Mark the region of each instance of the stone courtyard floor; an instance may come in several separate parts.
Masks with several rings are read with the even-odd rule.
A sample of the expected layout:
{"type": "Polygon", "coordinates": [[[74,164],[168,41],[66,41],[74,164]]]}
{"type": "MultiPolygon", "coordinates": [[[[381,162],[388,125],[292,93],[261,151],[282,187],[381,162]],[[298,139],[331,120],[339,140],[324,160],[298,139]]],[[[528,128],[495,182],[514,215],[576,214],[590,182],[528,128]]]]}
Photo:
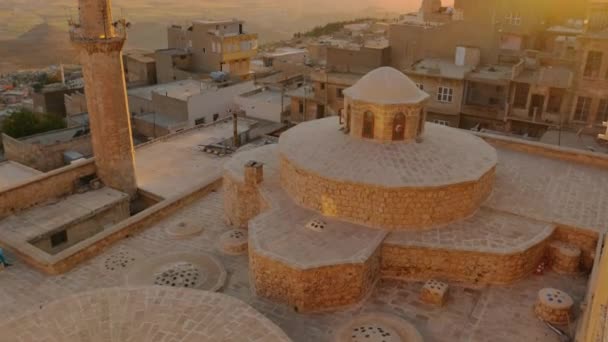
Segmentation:
{"type": "Polygon", "coordinates": [[[363,304],[334,313],[312,314],[297,314],[289,307],[252,296],[249,287],[247,256],[226,256],[219,252],[216,246],[220,235],[231,228],[223,222],[222,192],[212,193],[145,231],[120,242],[97,257],[82,264],[72,271],[58,276],[48,276],[38,272],[9,255],[13,265],[0,273],[0,322],[39,308],[46,303],[75,293],[98,288],[124,286],[127,271],[121,264],[129,265],[131,259],[142,259],[162,254],[207,252],[217,256],[227,270],[228,280],[222,292],[245,301],[281,327],[296,342],[312,341],[319,342],[332,341],[334,330],[359,313],[380,312],[396,314],[414,324],[427,342],[440,341],[485,341],[489,342],[524,341],[559,341],[558,337],[534,317],[532,310],[538,289],[545,287],[555,287],[570,293],[578,306],[585,293],[587,279],[583,276],[572,277],[562,276],[549,272],[542,276],[533,276],[509,286],[473,287],[451,284],[451,295],[445,308],[432,308],[422,304],[417,297],[422,284],[391,281],[383,281],[363,304]],[[203,234],[184,240],[171,240],[165,232],[165,228],[181,224],[202,225],[203,234]]]}

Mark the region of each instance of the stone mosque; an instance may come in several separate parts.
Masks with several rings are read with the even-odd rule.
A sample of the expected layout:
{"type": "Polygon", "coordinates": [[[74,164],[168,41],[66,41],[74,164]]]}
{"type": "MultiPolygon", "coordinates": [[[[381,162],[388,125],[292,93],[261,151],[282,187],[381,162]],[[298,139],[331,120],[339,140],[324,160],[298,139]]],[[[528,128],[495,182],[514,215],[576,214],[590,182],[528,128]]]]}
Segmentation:
{"type": "MultiPolygon", "coordinates": [[[[554,325],[571,328],[575,318],[586,337],[604,331],[608,294],[598,291],[599,280],[608,281],[608,275],[597,270],[608,261],[601,253],[608,204],[607,157],[457,130],[426,121],[429,96],[399,70],[388,67],[377,68],[344,91],[344,111],[338,116],[301,123],[281,134],[278,143],[245,147],[220,164],[215,180],[204,185],[199,179],[183,181],[189,192],[171,192],[165,197],[142,191],[140,175],[151,176],[137,171],[121,56],[125,21],[113,22],[109,0],[79,0],[80,23],[72,23],[71,39],[81,50],[95,159],[38,176],[34,180],[0,191],[0,244],[20,259],[12,269],[0,270],[0,307],[7,307],[8,320],[0,323],[0,342],[27,341],[292,341],[293,337],[317,341],[356,342],[417,342],[453,331],[470,335],[454,336],[454,340],[482,340],[470,338],[479,330],[484,342],[528,338],[528,315],[554,325]],[[494,341],[494,333],[513,317],[518,319],[511,335],[494,341]],[[138,213],[129,213],[133,199],[144,194],[151,205],[138,213]],[[78,194],[73,188],[84,178],[97,186],[78,194]],[[483,297],[481,286],[509,285],[483,297]],[[551,267],[551,276],[530,280],[531,274],[542,274],[545,267],[551,267]],[[573,296],[546,283],[577,289],[573,296]],[[72,293],[63,299],[54,297],[66,288],[72,293]],[[54,250],[58,237],[61,244],[73,239],[70,245],[54,250]],[[396,289],[380,288],[386,280],[396,289]],[[459,296],[450,294],[452,283],[457,289],[459,296]],[[37,303],[29,312],[21,306],[37,303]]],[[[194,160],[201,127],[169,137],[159,154],[169,154],[178,144],[194,160]]],[[[181,166],[156,164],[158,154],[151,153],[155,168],[162,168],[162,192],[171,187],[181,166]]],[[[200,176],[204,161],[218,165],[218,159],[199,159],[193,168],[200,176]]],[[[533,323],[533,333],[546,337],[545,325],[533,323]]]]}
{"type": "MultiPolygon", "coordinates": [[[[355,303],[365,298],[383,274],[400,273],[407,269],[405,263],[419,263],[418,267],[425,268],[427,262],[433,262],[433,255],[424,256],[417,260],[408,255],[407,234],[414,231],[439,230],[454,222],[474,216],[492,191],[497,161],[496,150],[481,139],[465,132],[426,122],[425,103],[429,97],[401,72],[389,67],[383,67],[371,72],[352,87],[344,91],[346,112],[339,118],[328,118],[300,124],[284,133],[278,144],[238,155],[227,165],[224,182],[226,188],[225,213],[231,223],[249,227],[250,244],[250,268],[257,293],[292,305],[299,311],[325,310],[355,303]],[[387,248],[389,241],[394,248],[390,255],[387,248]]],[[[435,275],[460,280],[468,276],[466,270],[450,269],[450,275],[432,267],[411,276],[435,275]]],[[[489,269],[483,276],[485,282],[501,282],[500,275],[490,275],[491,261],[479,260],[489,269]]],[[[513,269],[513,277],[526,270],[513,269]]]]}

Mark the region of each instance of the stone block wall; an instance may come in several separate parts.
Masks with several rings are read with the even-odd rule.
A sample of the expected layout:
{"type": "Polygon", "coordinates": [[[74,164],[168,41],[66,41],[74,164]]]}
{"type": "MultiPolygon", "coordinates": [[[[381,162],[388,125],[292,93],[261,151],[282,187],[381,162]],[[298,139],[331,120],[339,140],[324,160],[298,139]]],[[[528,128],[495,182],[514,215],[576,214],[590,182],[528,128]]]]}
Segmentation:
{"type": "Polygon", "coordinates": [[[543,241],[527,250],[518,253],[508,254],[497,254],[416,247],[407,247],[384,244],[382,248],[382,277],[407,280],[419,280],[438,279],[479,284],[507,284],[523,278],[532,273],[543,259],[547,248],[547,241],[543,241]]]}
{"type": "Polygon", "coordinates": [[[424,131],[425,117],[424,102],[419,104],[409,105],[387,105],[385,106],[356,101],[347,98],[345,102],[347,103],[347,111],[350,106],[350,135],[359,138],[363,138],[363,126],[365,113],[369,111],[374,115],[374,136],[373,140],[381,142],[393,142],[394,121],[398,113],[405,114],[404,141],[413,141],[424,131]]]}
{"type": "Polygon", "coordinates": [[[64,152],[69,150],[78,152],[86,156],[92,155],[91,137],[87,135],[75,138],[65,142],[60,142],[46,145],[33,143],[29,143],[25,141],[19,140],[3,134],[2,141],[5,153],[5,157],[9,160],[14,161],[43,172],[47,172],[65,166],[63,155],[64,152]]]}
{"type": "Polygon", "coordinates": [[[27,183],[19,184],[0,192],[0,219],[17,212],[54,198],[68,195],[74,192],[74,182],[83,177],[96,174],[96,167],[93,159],[75,164],[40,175],[29,180],[27,183]]]}
{"type": "Polygon", "coordinates": [[[359,224],[393,230],[421,229],[462,219],[474,213],[490,194],[494,185],[495,168],[493,168],[475,182],[460,183],[441,187],[401,188],[392,189],[362,184],[341,182],[329,179],[305,170],[299,169],[286,158],[281,155],[281,183],[285,191],[300,205],[331,217],[336,217],[359,224]]]}
{"type": "Polygon", "coordinates": [[[91,237],[104,230],[104,227],[109,227],[129,217],[130,215],[130,205],[129,200],[126,196],[124,199],[108,208],[103,208],[84,217],[77,221],[68,224],[56,230],[55,232],[65,230],[67,234],[67,242],[53,248],[51,244],[50,234],[30,242],[30,243],[50,254],[55,254],[91,237]]]}
{"type": "Polygon", "coordinates": [[[302,270],[291,267],[285,264],[256,253],[254,249],[250,248],[249,260],[251,277],[256,294],[263,297],[290,305],[298,312],[313,312],[334,309],[353,304],[365,299],[374,287],[380,275],[380,254],[378,249],[364,264],[345,264],[302,270]]]}

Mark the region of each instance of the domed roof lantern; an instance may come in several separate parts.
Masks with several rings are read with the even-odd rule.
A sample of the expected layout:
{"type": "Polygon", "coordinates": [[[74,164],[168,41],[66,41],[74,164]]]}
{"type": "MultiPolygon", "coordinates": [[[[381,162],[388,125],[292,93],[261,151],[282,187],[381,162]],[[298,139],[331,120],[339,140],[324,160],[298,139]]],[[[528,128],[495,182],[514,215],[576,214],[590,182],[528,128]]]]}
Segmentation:
{"type": "Polygon", "coordinates": [[[429,98],[428,94],[418,88],[414,82],[401,72],[391,67],[381,67],[370,72],[351,87],[344,90],[344,94],[354,100],[381,105],[389,105],[412,104],[419,103],[429,98]]]}
{"type": "Polygon", "coordinates": [[[370,72],[351,87],[343,91],[345,98],[344,110],[342,114],[343,130],[352,136],[378,142],[410,142],[418,139],[424,132],[426,116],[425,105],[430,96],[419,88],[416,84],[400,71],[390,67],[381,67],[370,72]]]}

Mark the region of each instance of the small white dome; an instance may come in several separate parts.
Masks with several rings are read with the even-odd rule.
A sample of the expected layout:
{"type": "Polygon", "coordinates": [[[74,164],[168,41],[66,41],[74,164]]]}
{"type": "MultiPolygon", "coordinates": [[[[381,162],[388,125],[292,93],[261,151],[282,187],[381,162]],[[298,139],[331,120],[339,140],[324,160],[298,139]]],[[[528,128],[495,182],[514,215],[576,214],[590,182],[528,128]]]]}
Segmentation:
{"type": "Polygon", "coordinates": [[[384,105],[409,104],[419,103],[427,99],[429,95],[418,88],[414,82],[401,72],[391,67],[382,67],[372,71],[367,74],[350,88],[343,91],[345,95],[355,100],[384,105]]]}

